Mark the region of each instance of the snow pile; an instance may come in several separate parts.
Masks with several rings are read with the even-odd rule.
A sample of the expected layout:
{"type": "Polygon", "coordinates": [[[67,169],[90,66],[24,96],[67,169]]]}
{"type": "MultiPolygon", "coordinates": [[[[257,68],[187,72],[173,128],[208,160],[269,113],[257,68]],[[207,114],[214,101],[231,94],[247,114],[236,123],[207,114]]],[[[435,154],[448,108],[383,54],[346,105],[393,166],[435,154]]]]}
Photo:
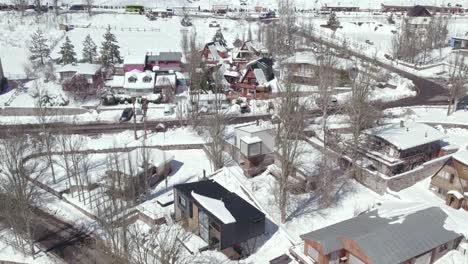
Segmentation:
{"type": "Polygon", "coordinates": [[[197,194],[193,191],[191,193],[192,197],[200,203],[204,208],[215,216],[225,224],[229,224],[234,223],[237,221],[235,219],[226,207],[223,201],[197,194]]]}

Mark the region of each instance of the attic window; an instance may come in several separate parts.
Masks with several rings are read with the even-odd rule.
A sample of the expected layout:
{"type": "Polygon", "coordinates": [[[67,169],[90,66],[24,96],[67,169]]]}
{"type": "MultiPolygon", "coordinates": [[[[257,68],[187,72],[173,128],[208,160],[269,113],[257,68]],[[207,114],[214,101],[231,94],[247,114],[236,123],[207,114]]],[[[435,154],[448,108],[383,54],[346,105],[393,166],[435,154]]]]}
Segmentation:
{"type": "Polygon", "coordinates": [[[143,82],[146,83],[148,83],[152,81],[152,78],[150,76],[146,76],[143,78],[143,82]]]}
{"type": "Polygon", "coordinates": [[[136,77],[132,76],[128,78],[128,82],[131,83],[136,83],[137,79],[136,77]]]}

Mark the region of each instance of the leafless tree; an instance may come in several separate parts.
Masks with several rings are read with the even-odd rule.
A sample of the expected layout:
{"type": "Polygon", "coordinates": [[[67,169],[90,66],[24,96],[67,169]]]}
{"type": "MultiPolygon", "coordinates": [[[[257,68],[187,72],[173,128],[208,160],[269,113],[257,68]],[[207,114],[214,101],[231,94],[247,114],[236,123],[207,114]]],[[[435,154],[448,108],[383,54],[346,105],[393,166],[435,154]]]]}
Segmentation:
{"type": "Polygon", "coordinates": [[[91,16],[92,14],[92,9],[94,4],[94,0],[85,0],[85,4],[87,9],[88,15],[91,16]]]}
{"type": "Polygon", "coordinates": [[[454,111],[459,100],[462,96],[468,93],[468,57],[464,54],[458,51],[450,61],[449,72],[449,87],[450,97],[447,115],[450,115],[454,111]]]}
{"type": "Polygon", "coordinates": [[[291,78],[286,78],[283,83],[279,88],[282,96],[278,100],[277,106],[275,106],[276,112],[275,118],[278,119],[278,127],[276,141],[276,145],[278,153],[278,158],[279,172],[277,201],[281,216],[281,222],[285,222],[287,217],[289,198],[289,190],[290,180],[296,172],[297,168],[301,167],[301,157],[303,150],[301,146],[302,134],[304,129],[305,107],[301,101],[301,99],[298,95],[298,87],[292,84],[291,78]]]}
{"type": "Polygon", "coordinates": [[[275,49],[278,54],[278,58],[284,58],[293,55],[295,51],[296,45],[296,37],[295,35],[297,27],[296,25],[295,2],[294,0],[278,0],[278,6],[279,20],[277,24],[276,35],[275,43],[276,47],[275,49]]]}
{"type": "Polygon", "coordinates": [[[360,70],[359,74],[357,76],[353,81],[351,94],[345,103],[344,110],[349,118],[349,123],[352,134],[351,148],[352,168],[351,175],[356,176],[359,172],[357,164],[359,156],[358,149],[359,151],[360,140],[363,130],[372,126],[376,119],[380,117],[380,111],[374,106],[370,100],[370,96],[372,92],[372,83],[371,66],[367,66],[366,68],[360,70]]]}
{"type": "Polygon", "coordinates": [[[3,218],[12,228],[14,235],[14,242],[16,246],[26,253],[30,253],[34,256],[35,252],[34,245],[34,234],[35,230],[33,222],[35,217],[34,212],[34,205],[40,203],[39,188],[31,182],[42,180],[47,167],[42,164],[39,159],[34,158],[26,159],[30,155],[37,152],[31,140],[20,131],[7,131],[0,140],[0,194],[1,198],[0,207],[0,218],[3,218]]]}
{"type": "Polygon", "coordinates": [[[222,85],[222,81],[223,75],[219,72],[215,72],[215,85],[212,96],[212,104],[210,105],[209,114],[204,117],[205,126],[200,128],[199,130],[207,139],[206,149],[214,169],[215,170],[222,168],[225,164],[224,146],[226,137],[226,131],[229,119],[225,109],[221,109],[223,104],[222,97],[224,97],[222,85]]]}
{"type": "Polygon", "coordinates": [[[18,11],[20,12],[21,16],[23,16],[28,4],[28,0],[14,0],[14,4],[18,11]]]}
{"type": "Polygon", "coordinates": [[[55,138],[53,134],[48,127],[49,122],[55,117],[56,113],[54,109],[48,107],[47,103],[45,99],[49,96],[47,91],[38,81],[34,81],[33,88],[33,96],[35,99],[35,115],[36,119],[40,125],[41,129],[41,133],[39,137],[42,143],[44,144],[47,156],[48,164],[50,168],[54,185],[56,182],[56,175],[54,167],[55,163],[52,156],[53,148],[55,142],[55,138]]]}

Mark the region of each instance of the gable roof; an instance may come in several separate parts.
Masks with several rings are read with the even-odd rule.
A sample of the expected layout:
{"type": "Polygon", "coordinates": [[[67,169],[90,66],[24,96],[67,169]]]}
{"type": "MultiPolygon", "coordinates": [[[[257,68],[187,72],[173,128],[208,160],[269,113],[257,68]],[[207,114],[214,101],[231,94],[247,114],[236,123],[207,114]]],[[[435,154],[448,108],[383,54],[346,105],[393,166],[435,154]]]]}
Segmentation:
{"type": "MultiPolygon", "coordinates": [[[[213,180],[204,180],[202,181],[175,185],[174,188],[188,197],[198,201],[199,196],[202,196],[224,202],[223,203],[225,208],[235,220],[235,222],[255,222],[265,218],[265,214],[236,194],[231,192],[213,180]],[[193,193],[200,195],[194,197],[193,193]]],[[[201,203],[199,202],[201,206],[211,213],[214,217],[223,222],[225,222],[217,216],[217,212],[206,207],[201,203]]]]}
{"type": "Polygon", "coordinates": [[[420,123],[414,122],[409,122],[402,127],[398,124],[392,124],[373,128],[363,131],[365,134],[374,136],[382,139],[386,141],[401,150],[409,149],[418,146],[437,141],[442,139],[445,137],[443,133],[436,129],[428,125],[420,123]]]}
{"type": "Polygon", "coordinates": [[[379,216],[378,211],[376,210],[324,228],[305,234],[301,235],[301,239],[307,239],[319,242],[326,254],[339,250],[343,248],[342,238],[350,239],[355,241],[363,252],[371,259],[373,263],[388,264],[401,263],[416,256],[420,255],[436,247],[458,238],[462,236],[443,227],[448,216],[443,210],[437,207],[431,207],[426,209],[415,212],[405,216],[393,216],[386,218],[379,216]]]}
{"type": "Polygon", "coordinates": [[[452,157],[456,160],[468,166],[468,150],[462,150],[455,153],[454,153],[452,157]]]}
{"type": "MultiPolygon", "coordinates": [[[[259,69],[263,71],[263,76],[261,76],[261,78],[265,77],[265,78],[261,80],[256,80],[260,83],[258,84],[262,84],[260,81],[268,82],[274,79],[273,66],[273,60],[269,58],[263,57],[260,58],[252,61],[251,61],[246,65],[248,69],[253,71],[255,73],[255,69],[259,69]]],[[[243,82],[247,74],[247,72],[246,72],[241,79],[241,82],[243,82]]],[[[256,78],[257,78],[257,74],[255,74],[256,78]]]]}
{"type": "Polygon", "coordinates": [[[417,5],[408,10],[407,16],[412,17],[431,17],[432,15],[428,9],[425,6],[417,5]]]}
{"type": "Polygon", "coordinates": [[[97,73],[101,68],[100,64],[80,63],[76,63],[78,64],[68,64],[58,69],[56,72],[60,73],[63,72],[76,72],[77,74],[88,75],[93,75],[97,73]]]}

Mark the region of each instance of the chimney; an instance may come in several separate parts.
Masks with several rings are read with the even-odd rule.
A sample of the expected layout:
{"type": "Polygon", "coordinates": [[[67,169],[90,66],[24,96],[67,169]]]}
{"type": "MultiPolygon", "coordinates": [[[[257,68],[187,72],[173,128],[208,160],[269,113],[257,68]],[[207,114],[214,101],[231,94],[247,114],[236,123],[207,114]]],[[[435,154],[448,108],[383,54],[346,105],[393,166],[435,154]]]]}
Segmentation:
{"type": "Polygon", "coordinates": [[[427,130],[425,133],[425,136],[427,139],[428,135],[427,130]]]}
{"type": "Polygon", "coordinates": [[[402,120],[400,120],[400,126],[402,129],[405,125],[404,126],[404,121],[402,120]]]}
{"type": "Polygon", "coordinates": [[[0,59],[0,80],[4,78],[5,77],[4,74],[2,65],[1,58],[0,59]]]}
{"type": "Polygon", "coordinates": [[[256,125],[259,126],[259,120],[256,120],[256,125]]]}

